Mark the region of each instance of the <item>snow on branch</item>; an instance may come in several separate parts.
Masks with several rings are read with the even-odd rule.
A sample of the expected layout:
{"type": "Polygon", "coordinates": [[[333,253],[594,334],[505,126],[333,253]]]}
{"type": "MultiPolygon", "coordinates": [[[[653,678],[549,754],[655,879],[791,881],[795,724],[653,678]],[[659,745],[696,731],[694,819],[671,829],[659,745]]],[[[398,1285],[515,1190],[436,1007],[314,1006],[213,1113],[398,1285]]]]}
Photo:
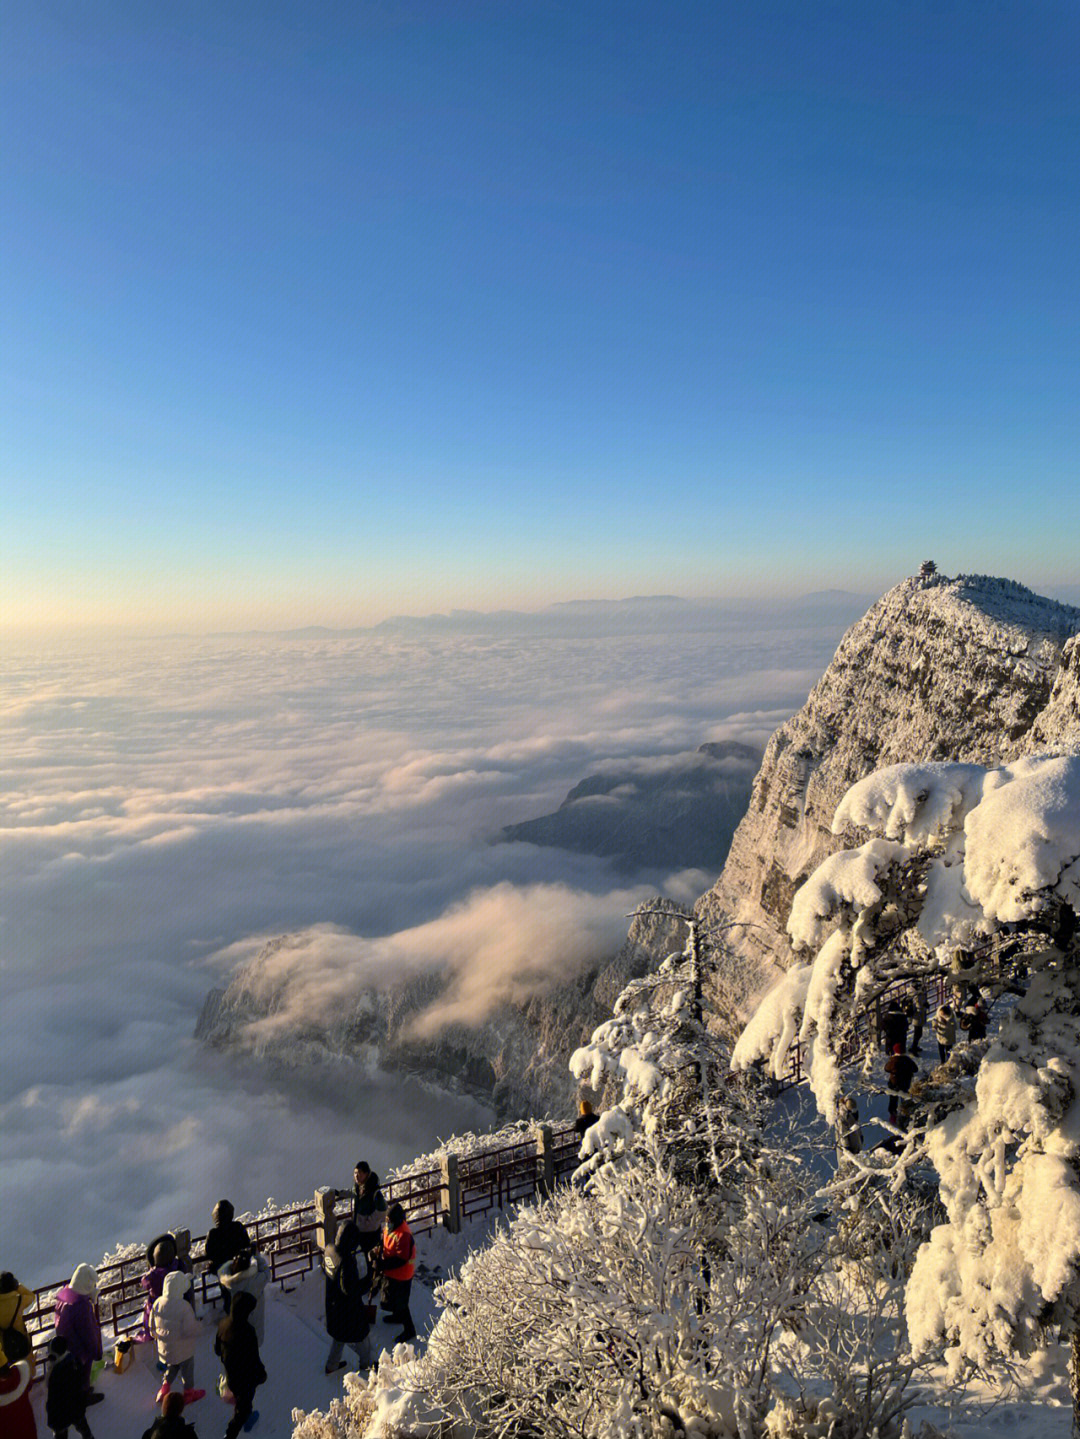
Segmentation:
{"type": "Polygon", "coordinates": [[[832,833],[839,834],[850,828],[868,829],[915,848],[924,847],[961,827],[967,813],[979,800],[986,771],[982,765],[942,762],[921,764],[901,764],[877,771],[858,782],[846,793],[837,808],[832,825],[832,833]]]}
{"type": "Polygon", "coordinates": [[[965,878],[969,891],[990,921],[1007,922],[1033,918],[1046,908],[1049,890],[1075,909],[1080,910],[1080,754],[1061,757],[1029,757],[987,774],[982,801],[966,818],[965,878]]]}
{"type": "Polygon", "coordinates": [[[764,997],[737,1041],[731,1057],[731,1069],[737,1072],[745,1070],[761,1059],[770,1060],[770,1071],[776,1079],[782,1076],[790,1048],[798,1033],[798,1023],[804,1007],[813,967],[807,964],[793,966],[764,997]]]}
{"type": "Polygon", "coordinates": [[[911,856],[906,845],[887,839],[874,839],[853,850],[843,851],[829,856],[795,894],[788,923],[788,931],[796,945],[809,948],[819,945],[824,937],[826,925],[845,905],[860,910],[868,909],[881,900],[883,892],[878,883],[879,873],[891,864],[903,862],[911,856]]]}

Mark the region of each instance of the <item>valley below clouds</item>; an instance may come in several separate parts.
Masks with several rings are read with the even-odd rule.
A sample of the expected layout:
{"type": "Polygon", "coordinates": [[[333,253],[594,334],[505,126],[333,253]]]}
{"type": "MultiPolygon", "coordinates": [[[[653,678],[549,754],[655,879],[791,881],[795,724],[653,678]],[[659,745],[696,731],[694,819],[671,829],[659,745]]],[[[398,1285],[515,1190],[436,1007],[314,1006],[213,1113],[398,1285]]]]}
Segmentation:
{"type": "Polygon", "coordinates": [[[382,1171],[489,1116],[476,1100],[345,1063],[297,1069],[267,1063],[257,1052],[210,1051],[192,1037],[206,993],[272,939],[289,934],[290,1003],[316,1025],[365,985],[432,968],[451,975],[444,1011],[425,1015],[417,1032],[480,1019],[498,1000],[526,998],[623,938],[633,902],[660,890],[688,904],[717,877],[706,869],[621,871],[597,855],[499,840],[503,827],[550,813],[585,775],[620,769],[644,772],[685,761],[704,742],[732,739],[760,745],[804,698],[862,605],[850,597],[812,606],[760,609],[670,605],[639,626],[597,611],[451,627],[435,625],[299,637],[254,635],[4,647],[0,869],[0,1212],[4,1214],[3,1263],[31,1285],[59,1278],[110,1248],[182,1223],[201,1233],[215,1199],[227,1196],[241,1209],[308,1196],[317,1184],[346,1184],[361,1154],[382,1171]]]}

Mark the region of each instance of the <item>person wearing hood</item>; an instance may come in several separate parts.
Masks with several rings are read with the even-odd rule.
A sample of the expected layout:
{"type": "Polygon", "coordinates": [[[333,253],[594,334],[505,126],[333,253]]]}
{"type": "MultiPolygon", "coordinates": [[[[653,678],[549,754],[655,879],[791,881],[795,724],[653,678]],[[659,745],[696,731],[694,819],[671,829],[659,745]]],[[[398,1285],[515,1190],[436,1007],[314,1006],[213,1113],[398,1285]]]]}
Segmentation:
{"type": "MultiPolygon", "coordinates": [[[[151,1339],[149,1327],[150,1311],[154,1302],[161,1296],[165,1278],[169,1273],[178,1272],[191,1273],[190,1266],[180,1258],[175,1237],[170,1232],[157,1237],[147,1246],[146,1255],[148,1270],[140,1279],[140,1287],[146,1291],[147,1297],[144,1306],[143,1325],[137,1337],[137,1342],[147,1342],[151,1339]]],[[[194,1305],[194,1296],[189,1287],[188,1302],[194,1305]]]]}
{"type": "Polygon", "coordinates": [[[24,1358],[29,1365],[32,1379],[35,1371],[35,1362],[32,1344],[27,1333],[26,1314],[34,1305],[36,1298],[34,1292],[20,1283],[10,1271],[2,1271],[0,1275],[0,1330],[14,1330],[21,1338],[18,1348],[20,1352],[13,1352],[8,1355],[9,1362],[24,1358]]]}
{"type": "MultiPolygon", "coordinates": [[[[252,1249],[252,1242],[245,1225],[234,1217],[234,1207],[230,1201],[222,1200],[216,1204],[212,1213],[213,1225],[205,1237],[204,1252],[209,1271],[217,1277],[222,1265],[234,1259],[243,1250],[252,1249]]],[[[222,1295],[225,1313],[228,1313],[229,1303],[228,1289],[222,1288],[222,1295]]]]}
{"type": "Polygon", "coordinates": [[[258,1415],[253,1406],[256,1388],[268,1379],[260,1356],[258,1338],[250,1320],[257,1302],[251,1293],[242,1291],[233,1295],[230,1311],[218,1324],[215,1340],[215,1352],[221,1359],[227,1383],[235,1398],[235,1411],[225,1431],[225,1439],[234,1439],[258,1415]]]}
{"type": "Polygon", "coordinates": [[[205,1390],[194,1388],[194,1354],[201,1327],[185,1297],[191,1285],[190,1275],[177,1271],[165,1275],[162,1295],[151,1305],[150,1330],[156,1344],[159,1363],[165,1364],[165,1376],[157,1397],[159,1403],[170,1392],[172,1384],[178,1377],[183,1381],[185,1403],[193,1403],[204,1396],[205,1390]]]}
{"type": "Polygon", "coordinates": [[[164,1399],[162,1405],[162,1413],[144,1433],[141,1439],[197,1439],[195,1428],[183,1420],[184,1402],[182,1394],[170,1392],[164,1399]]]}
{"type": "Polygon", "coordinates": [[[69,1430],[73,1428],[82,1439],[93,1439],[86,1417],[87,1399],[81,1367],[69,1348],[66,1340],[55,1336],[48,1347],[52,1362],[49,1369],[46,1393],[46,1420],[56,1439],[68,1439],[69,1430]]]}
{"type": "Polygon", "coordinates": [[[80,1264],[74,1272],[68,1285],[62,1287],[56,1295],[54,1328],[56,1335],[66,1340],[69,1348],[81,1367],[88,1405],[99,1402],[105,1397],[99,1392],[93,1392],[91,1386],[91,1372],[93,1364],[102,1358],[101,1331],[95,1308],[98,1291],[98,1277],[95,1269],[86,1264],[80,1264]]]}
{"type": "Polygon", "coordinates": [[[37,1439],[37,1429],[29,1392],[31,1377],[31,1369],[27,1360],[11,1361],[0,1345],[0,1434],[5,1439],[37,1439]]]}
{"type": "Polygon", "coordinates": [[[356,1255],[360,1242],[360,1232],[354,1220],[347,1220],[340,1225],[334,1243],[326,1246],[322,1260],[325,1279],[325,1313],[327,1330],[332,1342],[325,1368],[327,1375],[345,1366],[342,1354],[345,1344],[354,1349],[358,1358],[358,1368],[370,1362],[366,1343],[370,1327],[364,1297],[366,1287],[359,1278],[356,1255]]]}
{"type": "Polygon", "coordinates": [[[265,1335],[265,1292],[270,1275],[269,1261],[262,1254],[250,1249],[244,1249],[234,1258],[223,1264],[218,1272],[219,1283],[230,1297],[230,1303],[240,1293],[249,1293],[256,1302],[251,1321],[261,1346],[265,1335]]]}

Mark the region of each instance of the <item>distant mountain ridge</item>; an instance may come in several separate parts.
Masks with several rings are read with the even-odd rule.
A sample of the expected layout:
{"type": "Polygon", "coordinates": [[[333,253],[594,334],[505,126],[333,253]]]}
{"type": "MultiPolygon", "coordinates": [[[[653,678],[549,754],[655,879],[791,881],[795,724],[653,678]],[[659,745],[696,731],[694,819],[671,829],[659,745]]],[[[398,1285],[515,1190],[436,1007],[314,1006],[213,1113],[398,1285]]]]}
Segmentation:
{"type": "Polygon", "coordinates": [[[713,624],[724,617],[736,617],[752,613],[800,616],[811,609],[818,615],[850,612],[852,619],[865,608],[871,597],[840,590],[825,590],[785,600],[743,598],[719,599],[688,599],[674,595],[634,596],[616,600],[574,600],[558,602],[534,611],[504,609],[491,611],[461,609],[417,615],[395,615],[368,626],[337,627],[312,625],[290,629],[255,629],[214,632],[208,638],[229,639],[248,637],[300,639],[328,639],[431,630],[442,632],[483,633],[490,630],[517,629],[542,632],[588,621],[632,629],[636,626],[660,624],[667,629],[672,619],[681,616],[689,624],[713,624]]]}

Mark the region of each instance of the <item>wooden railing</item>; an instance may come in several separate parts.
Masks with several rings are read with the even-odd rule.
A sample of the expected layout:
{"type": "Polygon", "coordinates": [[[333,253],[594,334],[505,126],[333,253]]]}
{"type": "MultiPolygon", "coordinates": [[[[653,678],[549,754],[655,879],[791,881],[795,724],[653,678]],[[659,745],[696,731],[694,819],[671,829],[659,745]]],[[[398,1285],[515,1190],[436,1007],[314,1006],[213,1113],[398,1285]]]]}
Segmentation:
{"type": "MultiPolygon", "coordinates": [[[[553,1132],[545,1128],[542,1141],[532,1137],[462,1157],[457,1163],[460,1191],[458,1215],[447,1215],[445,1177],[442,1169],[413,1172],[381,1185],[388,1203],[398,1202],[405,1209],[411,1231],[420,1236],[447,1222],[455,1229],[461,1220],[532,1198],[546,1184],[564,1179],[575,1166],[581,1138],[572,1127],[553,1132]]],[[[314,1201],[244,1220],[254,1247],[268,1260],[271,1281],[284,1289],[317,1266],[319,1251],[316,1235],[321,1220],[314,1201]]],[[[141,1326],[146,1294],[139,1282],[148,1269],[144,1252],[99,1268],[97,1309],[106,1354],[117,1339],[133,1336],[141,1326]]],[[[32,1304],[24,1314],[36,1357],[41,1358],[52,1335],[56,1294],[68,1282],[64,1280],[37,1287],[32,1304]]],[[[205,1306],[221,1294],[217,1278],[206,1266],[204,1255],[205,1234],[190,1240],[189,1257],[194,1267],[193,1290],[205,1306]]],[[[351,1192],[333,1201],[333,1212],[339,1219],[351,1215],[351,1192]]]]}

